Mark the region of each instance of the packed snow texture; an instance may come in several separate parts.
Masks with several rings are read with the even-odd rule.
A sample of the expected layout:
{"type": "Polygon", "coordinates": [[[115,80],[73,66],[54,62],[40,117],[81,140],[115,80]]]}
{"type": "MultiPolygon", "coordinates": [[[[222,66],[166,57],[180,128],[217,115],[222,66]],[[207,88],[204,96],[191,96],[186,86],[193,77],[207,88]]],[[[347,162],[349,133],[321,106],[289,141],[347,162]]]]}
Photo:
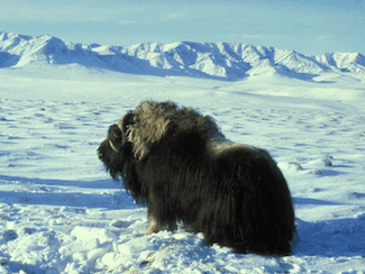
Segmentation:
{"type": "MultiPolygon", "coordinates": [[[[100,46],[63,45],[68,49],[84,52],[84,59],[68,50],[70,60],[59,55],[56,67],[41,63],[19,66],[26,50],[15,52],[16,45],[27,44],[31,53],[41,38],[46,46],[50,39],[55,41],[54,45],[62,45],[58,39],[49,37],[31,38],[13,35],[1,33],[1,49],[8,40],[7,53],[0,55],[0,200],[0,273],[34,273],[38,274],[75,273],[365,273],[365,111],[363,107],[365,96],[364,73],[348,72],[326,72],[317,74],[311,80],[266,73],[240,81],[221,81],[214,79],[174,76],[166,73],[165,77],[148,75],[150,70],[141,73],[129,74],[112,71],[108,66],[94,66],[89,57],[103,65],[100,46]],[[108,127],[145,99],[172,100],[180,105],[191,106],[216,120],[226,137],[236,142],[264,148],[270,152],[285,176],[292,194],[296,216],[297,234],[292,244],[293,255],[285,257],[271,257],[235,254],[228,248],[204,245],[201,234],[192,234],[180,229],[174,232],[162,231],[156,234],[146,235],[146,209],[138,207],[126,193],[121,183],[113,182],[105,171],[95,152],[106,135],[108,127]]],[[[119,49],[131,56],[138,53],[140,46],[119,49]]],[[[168,52],[167,47],[183,49],[188,44],[180,43],[180,47],[172,45],[157,46],[162,52],[168,52]]],[[[349,61],[363,56],[347,56],[349,61]]],[[[326,59],[334,69],[337,65],[326,59]]],[[[213,47],[213,43],[198,46],[213,47]]],[[[152,62],[152,58],[138,57],[152,62]]],[[[225,44],[216,44],[223,49],[225,44]]]]}

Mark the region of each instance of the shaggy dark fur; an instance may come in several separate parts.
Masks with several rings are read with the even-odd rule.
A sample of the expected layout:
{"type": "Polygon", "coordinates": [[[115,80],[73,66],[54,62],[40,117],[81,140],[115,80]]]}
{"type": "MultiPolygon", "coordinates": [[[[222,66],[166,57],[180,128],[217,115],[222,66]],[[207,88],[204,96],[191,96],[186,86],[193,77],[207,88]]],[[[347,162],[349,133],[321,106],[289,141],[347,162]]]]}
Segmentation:
{"type": "Polygon", "coordinates": [[[204,116],[189,108],[178,108],[174,103],[168,102],[160,103],[147,101],[140,104],[135,111],[130,112],[119,120],[117,124],[110,127],[107,139],[102,142],[98,150],[99,157],[115,180],[122,177],[125,188],[140,205],[147,205],[151,226],[148,232],[152,233],[164,229],[174,230],[177,221],[183,221],[185,227],[194,232],[203,232],[207,244],[217,243],[222,246],[232,247],[238,254],[251,252],[266,255],[287,255],[291,253],[290,242],[295,231],[293,206],[289,190],[282,174],[267,151],[252,147],[235,144],[225,139],[214,121],[208,116],[204,116]]]}

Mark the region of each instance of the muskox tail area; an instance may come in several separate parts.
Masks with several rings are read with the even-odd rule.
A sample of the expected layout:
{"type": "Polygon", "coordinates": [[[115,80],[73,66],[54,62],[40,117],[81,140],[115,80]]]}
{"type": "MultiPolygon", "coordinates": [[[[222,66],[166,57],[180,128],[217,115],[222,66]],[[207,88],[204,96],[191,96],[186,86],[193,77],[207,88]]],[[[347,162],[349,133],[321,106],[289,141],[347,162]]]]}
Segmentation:
{"type": "Polygon", "coordinates": [[[233,145],[216,153],[213,167],[215,176],[211,178],[212,189],[216,191],[213,203],[205,203],[200,213],[199,221],[205,235],[205,239],[208,244],[218,243],[223,246],[233,247],[237,253],[253,253],[265,255],[289,255],[291,251],[290,241],[291,241],[295,230],[294,219],[294,212],[290,193],[285,180],[282,174],[269,154],[265,150],[237,145],[233,145]]]}

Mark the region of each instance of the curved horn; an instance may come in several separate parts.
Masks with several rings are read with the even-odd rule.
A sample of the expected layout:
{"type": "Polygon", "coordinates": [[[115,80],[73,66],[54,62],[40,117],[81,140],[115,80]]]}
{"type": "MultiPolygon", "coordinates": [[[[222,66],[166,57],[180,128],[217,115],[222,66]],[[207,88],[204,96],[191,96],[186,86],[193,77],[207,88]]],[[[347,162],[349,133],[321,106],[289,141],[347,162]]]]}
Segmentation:
{"type": "Polygon", "coordinates": [[[119,128],[122,132],[123,134],[127,133],[128,129],[131,125],[135,123],[134,118],[135,118],[135,114],[131,111],[129,112],[118,120],[117,124],[119,128]]]}
{"type": "Polygon", "coordinates": [[[109,143],[111,147],[115,152],[119,153],[119,151],[109,139],[109,143]]]}
{"type": "Polygon", "coordinates": [[[121,131],[124,132],[123,129],[123,121],[125,117],[126,116],[124,116],[120,118],[117,123],[118,126],[121,131]]]}

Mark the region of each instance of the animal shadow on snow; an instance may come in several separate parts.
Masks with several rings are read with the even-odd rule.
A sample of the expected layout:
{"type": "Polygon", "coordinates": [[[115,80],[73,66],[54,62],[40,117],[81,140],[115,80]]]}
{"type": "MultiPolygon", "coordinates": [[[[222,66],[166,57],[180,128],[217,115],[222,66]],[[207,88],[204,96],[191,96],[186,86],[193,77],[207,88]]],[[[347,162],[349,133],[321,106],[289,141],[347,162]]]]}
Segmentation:
{"type": "Polygon", "coordinates": [[[17,192],[13,191],[0,191],[1,202],[13,204],[14,203],[40,205],[67,206],[81,207],[98,208],[109,208],[114,209],[117,207],[125,209],[134,208],[138,207],[134,203],[131,197],[128,196],[124,189],[120,189],[120,185],[114,183],[109,179],[105,180],[87,181],[74,181],[49,179],[42,179],[0,175],[0,183],[17,186],[17,192]],[[86,189],[100,189],[100,193],[87,191],[86,189]],[[105,194],[105,189],[116,190],[105,194]],[[64,187],[71,187],[65,192],[64,187]]]}
{"type": "MultiPolygon", "coordinates": [[[[293,256],[312,256],[333,257],[344,256],[348,257],[355,256],[360,256],[365,257],[365,209],[354,218],[333,219],[321,221],[307,222],[297,218],[296,220],[297,234],[292,244],[293,252],[293,256]]],[[[302,204],[324,205],[333,206],[342,204],[326,201],[313,199],[299,198],[295,198],[294,203],[296,208],[302,204]]]]}

